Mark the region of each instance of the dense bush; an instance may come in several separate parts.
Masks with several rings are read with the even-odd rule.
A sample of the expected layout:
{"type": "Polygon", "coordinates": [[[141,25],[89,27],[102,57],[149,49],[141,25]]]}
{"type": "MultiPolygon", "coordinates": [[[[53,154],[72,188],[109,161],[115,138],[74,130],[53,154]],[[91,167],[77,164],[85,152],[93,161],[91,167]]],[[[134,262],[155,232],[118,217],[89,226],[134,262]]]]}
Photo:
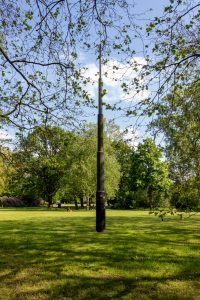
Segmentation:
{"type": "Polygon", "coordinates": [[[110,207],[115,209],[127,209],[134,208],[133,196],[133,192],[125,191],[119,191],[117,194],[116,198],[110,199],[109,198],[108,202],[107,202],[110,207]]]}
{"type": "Polygon", "coordinates": [[[22,200],[25,206],[34,207],[39,206],[44,203],[44,200],[43,199],[39,197],[39,198],[35,195],[31,193],[27,193],[27,194],[22,195],[22,200]]]}
{"type": "Polygon", "coordinates": [[[187,180],[186,182],[178,183],[180,184],[175,184],[173,190],[171,200],[171,205],[177,208],[178,209],[187,209],[187,208],[191,209],[195,209],[199,207],[200,205],[200,199],[199,190],[198,188],[192,180],[187,180]]]}
{"type": "Polygon", "coordinates": [[[17,198],[13,197],[1,197],[0,200],[1,206],[4,207],[20,207],[24,206],[24,202],[21,200],[17,198]]]}
{"type": "Polygon", "coordinates": [[[23,201],[26,206],[35,206],[34,203],[36,199],[37,198],[33,195],[28,193],[21,196],[21,197],[23,201]]]}
{"type": "Polygon", "coordinates": [[[35,198],[30,198],[22,197],[22,199],[19,199],[15,197],[11,197],[3,196],[5,197],[0,197],[0,206],[3,207],[15,207],[32,206],[37,206],[44,205],[44,200],[41,198],[33,199],[35,198]]]}
{"type": "MultiPolygon", "coordinates": [[[[144,208],[149,208],[149,203],[148,199],[147,190],[145,189],[139,189],[136,191],[127,191],[122,193],[118,193],[116,198],[112,200],[110,200],[108,204],[113,208],[131,209],[144,208]]],[[[152,197],[151,201],[152,203],[152,207],[169,207],[169,195],[165,195],[161,193],[158,191],[153,191],[152,193],[152,197]]]]}

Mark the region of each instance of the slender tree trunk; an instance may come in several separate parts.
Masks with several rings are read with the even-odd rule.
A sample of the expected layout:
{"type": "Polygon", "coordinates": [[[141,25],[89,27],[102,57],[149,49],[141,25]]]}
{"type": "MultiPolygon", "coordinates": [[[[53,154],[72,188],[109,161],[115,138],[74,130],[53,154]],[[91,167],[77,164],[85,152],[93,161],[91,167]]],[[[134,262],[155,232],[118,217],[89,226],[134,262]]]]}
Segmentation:
{"type": "Polygon", "coordinates": [[[78,203],[77,198],[74,199],[75,205],[75,209],[78,209],[78,203]]]}
{"type": "Polygon", "coordinates": [[[80,198],[81,208],[84,208],[84,204],[83,197],[80,198]]]}
{"type": "Polygon", "coordinates": [[[90,197],[88,196],[86,197],[87,203],[87,210],[90,210],[90,197]]]}
{"type": "Polygon", "coordinates": [[[91,197],[89,197],[89,210],[91,210],[91,197]]]}

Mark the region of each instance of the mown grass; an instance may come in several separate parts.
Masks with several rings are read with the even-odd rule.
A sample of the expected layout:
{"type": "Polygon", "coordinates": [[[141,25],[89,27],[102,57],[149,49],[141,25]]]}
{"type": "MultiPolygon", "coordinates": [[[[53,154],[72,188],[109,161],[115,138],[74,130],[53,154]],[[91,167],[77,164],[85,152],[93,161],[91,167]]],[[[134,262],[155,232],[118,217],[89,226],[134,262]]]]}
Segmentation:
{"type": "Polygon", "coordinates": [[[148,212],[130,211],[107,211],[107,227],[104,233],[95,233],[95,212],[76,212],[68,213],[64,211],[52,211],[1,209],[0,214],[0,300],[12,299],[43,300],[49,299],[56,300],[70,299],[81,300],[100,299],[104,300],[111,299],[200,299],[200,263],[199,259],[200,249],[199,230],[200,220],[198,216],[182,221],[175,217],[167,217],[163,223],[153,215],[149,216],[148,212]]]}

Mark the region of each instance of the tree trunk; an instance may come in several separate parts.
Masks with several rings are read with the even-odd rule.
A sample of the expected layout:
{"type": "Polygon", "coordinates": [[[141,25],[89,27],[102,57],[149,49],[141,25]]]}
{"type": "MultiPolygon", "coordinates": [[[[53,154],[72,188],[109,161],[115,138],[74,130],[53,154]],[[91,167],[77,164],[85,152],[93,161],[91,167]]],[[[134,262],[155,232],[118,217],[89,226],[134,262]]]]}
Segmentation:
{"type": "Polygon", "coordinates": [[[86,197],[87,201],[87,209],[89,212],[90,208],[90,197],[88,196],[86,197]]]}
{"type": "Polygon", "coordinates": [[[83,197],[80,197],[81,208],[84,208],[84,204],[83,197]]]}
{"type": "Polygon", "coordinates": [[[78,209],[78,202],[76,197],[74,201],[75,203],[75,209],[78,209]]]}
{"type": "Polygon", "coordinates": [[[48,208],[52,207],[53,203],[51,194],[50,196],[49,194],[47,197],[48,204],[48,208]]]}

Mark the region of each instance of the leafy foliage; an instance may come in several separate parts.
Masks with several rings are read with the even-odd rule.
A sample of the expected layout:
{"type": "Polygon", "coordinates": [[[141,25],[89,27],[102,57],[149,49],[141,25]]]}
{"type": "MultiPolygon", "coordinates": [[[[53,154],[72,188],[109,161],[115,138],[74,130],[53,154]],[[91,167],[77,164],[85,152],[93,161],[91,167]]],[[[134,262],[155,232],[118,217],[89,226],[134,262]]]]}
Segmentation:
{"type": "Polygon", "coordinates": [[[151,125],[164,135],[166,144],[166,154],[169,160],[170,174],[171,178],[174,182],[174,188],[172,200],[173,205],[181,207],[190,207],[198,206],[200,197],[200,172],[199,174],[200,166],[200,137],[199,128],[200,100],[199,86],[198,82],[195,82],[183,89],[177,89],[176,94],[169,94],[167,97],[163,98],[159,105],[158,116],[151,125]]]}
{"type": "Polygon", "coordinates": [[[8,191],[8,179],[12,171],[12,167],[10,166],[11,152],[6,148],[0,147],[0,196],[1,196],[5,195],[8,191]]]}
{"type": "MultiPolygon", "coordinates": [[[[79,134],[73,134],[58,127],[39,127],[25,136],[19,136],[20,143],[13,156],[13,166],[14,168],[9,180],[9,187],[13,194],[21,198],[27,203],[35,203],[36,198],[41,197],[51,205],[53,201],[69,200],[84,197],[89,201],[95,197],[96,191],[96,129],[92,124],[79,134]]],[[[117,191],[120,177],[120,168],[115,156],[114,150],[109,139],[105,139],[105,189],[108,198],[113,197],[117,191]]]]}
{"type": "Polygon", "coordinates": [[[24,206],[24,202],[21,200],[16,198],[8,197],[4,197],[6,196],[0,198],[0,205],[3,207],[19,207],[24,206]]]}
{"type": "Polygon", "coordinates": [[[168,173],[168,167],[162,156],[162,150],[158,148],[154,142],[150,138],[146,138],[143,142],[139,144],[137,150],[132,154],[131,177],[130,185],[130,189],[135,192],[142,190],[146,190],[146,205],[151,208],[156,206],[160,204],[168,195],[170,184],[168,173]]]}
{"type": "Polygon", "coordinates": [[[192,1],[172,0],[169,5],[165,7],[163,16],[157,17],[151,22],[147,28],[148,35],[154,38],[154,44],[152,50],[155,55],[155,60],[153,65],[151,64],[148,66],[157,72],[159,82],[159,86],[156,93],[163,95],[170,88],[176,89],[177,87],[181,87],[189,82],[198,80],[199,76],[199,63],[200,53],[199,39],[200,15],[200,4],[196,1],[192,1]]]}
{"type": "Polygon", "coordinates": [[[67,150],[71,145],[73,138],[72,134],[66,132],[60,128],[56,127],[37,127],[34,131],[29,133],[27,137],[20,136],[20,142],[19,147],[13,155],[13,165],[15,166],[13,174],[10,179],[10,187],[13,191],[14,194],[26,199],[33,199],[42,196],[51,206],[53,197],[60,187],[60,180],[70,163],[70,160],[68,156],[67,150]]]}
{"type": "MultiPolygon", "coordinates": [[[[75,142],[71,148],[72,154],[72,162],[71,167],[67,170],[65,175],[67,175],[63,177],[63,182],[62,187],[59,193],[67,193],[76,197],[84,197],[87,201],[89,207],[90,205],[90,201],[95,198],[96,192],[96,154],[97,150],[96,141],[96,126],[92,125],[89,125],[76,138],[75,142]]],[[[108,199],[115,196],[116,192],[117,192],[120,178],[120,166],[116,159],[115,155],[115,151],[110,140],[105,136],[104,142],[105,160],[105,189],[106,195],[108,199]]]]}
{"type": "Polygon", "coordinates": [[[119,161],[121,165],[121,169],[122,175],[120,183],[120,187],[115,199],[111,203],[112,207],[123,208],[151,207],[151,208],[163,205],[168,207],[170,196],[169,190],[171,186],[171,182],[169,178],[168,166],[166,161],[163,158],[162,152],[150,138],[146,138],[143,143],[139,143],[138,147],[134,149],[130,147],[124,142],[115,142],[116,151],[119,156],[119,161]]]}
{"type": "Polygon", "coordinates": [[[87,91],[86,86],[90,79],[83,75],[85,70],[79,58],[82,51],[86,51],[94,57],[98,57],[100,40],[103,47],[105,59],[111,55],[118,56],[131,57],[135,52],[130,45],[132,44],[130,24],[131,19],[136,34],[136,26],[134,22],[134,14],[130,13],[130,8],[134,5],[128,5],[127,0],[98,1],[80,0],[76,2],[65,0],[48,1],[36,0],[5,1],[0,0],[0,46],[1,82],[0,90],[2,102],[0,116],[5,122],[21,128],[31,127],[47,118],[49,122],[56,122],[58,118],[60,123],[70,126],[77,122],[78,117],[83,111],[83,105],[93,105],[93,101],[87,91]]]}

